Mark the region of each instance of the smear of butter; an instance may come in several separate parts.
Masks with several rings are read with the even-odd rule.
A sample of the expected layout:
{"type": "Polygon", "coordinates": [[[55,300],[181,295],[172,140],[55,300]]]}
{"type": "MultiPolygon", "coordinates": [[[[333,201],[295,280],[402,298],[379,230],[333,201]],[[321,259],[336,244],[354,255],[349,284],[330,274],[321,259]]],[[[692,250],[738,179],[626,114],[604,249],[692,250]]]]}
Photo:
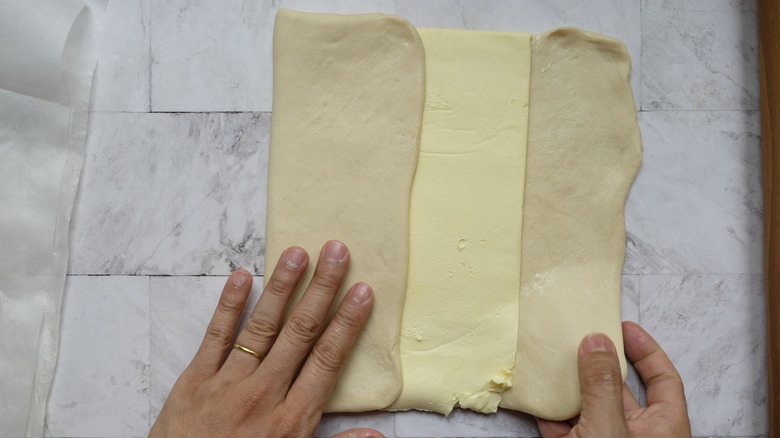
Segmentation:
{"type": "Polygon", "coordinates": [[[483,412],[495,412],[505,390],[511,386],[518,332],[522,212],[526,163],[531,34],[451,30],[419,29],[426,54],[426,102],[423,115],[420,151],[410,202],[410,255],[406,299],[403,312],[400,345],[403,379],[402,394],[389,410],[422,409],[448,414],[455,405],[483,412]]]}

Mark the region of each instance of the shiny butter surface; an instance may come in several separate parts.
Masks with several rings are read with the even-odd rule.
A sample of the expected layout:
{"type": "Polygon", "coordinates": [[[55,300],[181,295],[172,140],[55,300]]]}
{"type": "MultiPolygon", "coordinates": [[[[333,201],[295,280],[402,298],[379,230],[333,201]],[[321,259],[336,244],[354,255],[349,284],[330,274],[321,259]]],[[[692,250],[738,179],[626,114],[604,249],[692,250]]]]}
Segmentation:
{"type": "Polygon", "coordinates": [[[423,115],[419,160],[412,189],[410,212],[410,263],[400,345],[404,385],[400,397],[389,409],[423,409],[448,414],[455,405],[483,412],[495,412],[504,390],[511,386],[511,375],[517,343],[521,242],[528,117],[531,34],[520,33],[419,29],[426,55],[426,100],[423,115]]]}

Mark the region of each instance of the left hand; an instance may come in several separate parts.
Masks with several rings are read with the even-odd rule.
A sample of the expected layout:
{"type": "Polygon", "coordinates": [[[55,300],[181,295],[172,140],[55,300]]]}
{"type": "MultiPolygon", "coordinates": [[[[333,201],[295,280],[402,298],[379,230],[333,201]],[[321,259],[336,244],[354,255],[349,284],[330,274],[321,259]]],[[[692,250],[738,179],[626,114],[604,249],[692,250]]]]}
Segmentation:
{"type": "MultiPolygon", "coordinates": [[[[284,325],[284,315],[290,299],[307,266],[308,256],[302,248],[290,247],[283,253],[244,330],[239,334],[235,342],[256,353],[260,357],[233,347],[236,328],[252,287],[252,275],[243,269],[232,273],[225,286],[200,348],[175,385],[150,433],[149,438],[172,437],[204,438],[227,437],[311,437],[319,423],[325,402],[356,338],[367,320],[373,301],[373,292],[366,283],[358,283],[350,289],[327,327],[321,330],[349,264],[349,251],[343,243],[331,240],[323,247],[314,275],[304,295],[284,325]]],[[[381,433],[371,429],[354,429],[335,435],[339,438],[382,438],[381,433]]]]}

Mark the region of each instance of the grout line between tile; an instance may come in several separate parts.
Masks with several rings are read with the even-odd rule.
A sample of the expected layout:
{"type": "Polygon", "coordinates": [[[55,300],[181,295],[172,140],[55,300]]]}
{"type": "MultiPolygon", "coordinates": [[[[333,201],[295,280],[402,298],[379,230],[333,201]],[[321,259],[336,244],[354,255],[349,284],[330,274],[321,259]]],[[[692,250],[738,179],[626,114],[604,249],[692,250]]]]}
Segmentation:
{"type": "Polygon", "coordinates": [[[148,430],[151,430],[153,420],[152,419],[152,405],[151,401],[152,395],[152,386],[154,369],[151,362],[152,354],[152,299],[151,276],[148,276],[148,306],[149,316],[148,320],[149,330],[148,344],[149,352],[149,366],[148,368],[149,372],[147,377],[149,382],[148,393],[147,391],[149,405],[148,406],[148,430]]]}
{"type": "Polygon", "coordinates": [[[236,110],[217,110],[215,111],[150,111],[151,114],[271,114],[271,111],[256,111],[248,110],[250,111],[236,110]]]}
{"type": "MultiPolygon", "coordinates": [[[[161,277],[163,278],[168,277],[226,277],[230,275],[230,273],[220,274],[135,274],[115,273],[107,274],[103,273],[99,274],[85,274],[81,273],[77,274],[70,274],[69,272],[68,277],[140,277],[156,278],[161,277]]],[[[262,278],[265,274],[253,273],[252,276],[262,278]]]]}
{"type": "Polygon", "coordinates": [[[148,100],[147,104],[148,112],[152,113],[152,79],[153,69],[152,38],[153,32],[151,8],[151,0],[145,0],[145,12],[148,19],[147,23],[148,29],[148,39],[149,43],[148,48],[148,55],[149,59],[148,68],[148,100]]]}

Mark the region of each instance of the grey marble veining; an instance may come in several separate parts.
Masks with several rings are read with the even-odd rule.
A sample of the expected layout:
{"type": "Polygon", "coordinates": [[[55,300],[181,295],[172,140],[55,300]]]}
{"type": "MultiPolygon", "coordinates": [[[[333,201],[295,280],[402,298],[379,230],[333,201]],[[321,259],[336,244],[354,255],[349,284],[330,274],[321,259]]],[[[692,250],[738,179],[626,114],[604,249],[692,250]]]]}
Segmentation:
{"type": "Polygon", "coordinates": [[[642,110],[757,110],[759,106],[759,97],[757,63],[758,50],[755,0],[642,0],[642,53],[644,60],[642,71],[642,110]]]}
{"type": "Polygon", "coordinates": [[[280,7],[317,12],[352,13],[365,12],[389,12],[393,3],[389,0],[343,0],[332,2],[293,0],[247,2],[234,0],[220,2],[176,0],[152,3],[152,13],[155,32],[152,42],[152,107],[154,111],[271,111],[272,85],[272,31],[275,14],[280,7]]]}
{"type": "Polygon", "coordinates": [[[380,12],[400,15],[419,27],[438,27],[541,32],[563,26],[576,26],[604,33],[624,41],[635,61],[635,72],[631,75],[635,93],[638,99],[640,48],[640,5],[637,1],[603,0],[573,4],[568,0],[543,1],[477,0],[439,0],[424,2],[401,0],[375,0],[369,1],[345,0],[325,2],[311,0],[246,2],[231,1],[217,3],[213,2],[176,0],[152,3],[153,36],[152,43],[152,107],[154,111],[270,111],[272,88],[272,29],[275,12],[282,7],[312,12],[352,13],[380,12]]]}
{"type": "Polygon", "coordinates": [[[623,321],[628,321],[639,322],[639,301],[640,297],[639,292],[639,276],[635,275],[623,275],[621,279],[621,315],[623,321]]]}
{"type": "Polygon", "coordinates": [[[270,114],[153,114],[95,113],[92,118],[85,165],[74,211],[71,239],[72,251],[69,270],[70,274],[169,275],[226,274],[241,266],[259,275],[263,270],[267,157],[270,114]]]}
{"type": "Polygon", "coordinates": [[[93,438],[106,437],[139,437],[148,434],[150,391],[150,370],[149,279],[144,277],[105,276],[94,277],[68,276],[61,317],[61,337],[60,352],[52,390],[48,401],[47,428],[48,436],[93,438]]]}
{"type": "Polygon", "coordinates": [[[640,301],[641,323],[661,344],[681,373],[684,382],[693,432],[693,436],[743,436],[767,434],[767,381],[763,280],[761,275],[710,274],[706,275],[648,275],[640,277],[640,301]]]}
{"type": "Polygon", "coordinates": [[[632,188],[626,205],[627,253],[624,274],[720,273],[762,273],[762,258],[763,244],[759,114],[755,112],[731,112],[666,111],[639,113],[644,146],[643,164],[632,188]]]}

